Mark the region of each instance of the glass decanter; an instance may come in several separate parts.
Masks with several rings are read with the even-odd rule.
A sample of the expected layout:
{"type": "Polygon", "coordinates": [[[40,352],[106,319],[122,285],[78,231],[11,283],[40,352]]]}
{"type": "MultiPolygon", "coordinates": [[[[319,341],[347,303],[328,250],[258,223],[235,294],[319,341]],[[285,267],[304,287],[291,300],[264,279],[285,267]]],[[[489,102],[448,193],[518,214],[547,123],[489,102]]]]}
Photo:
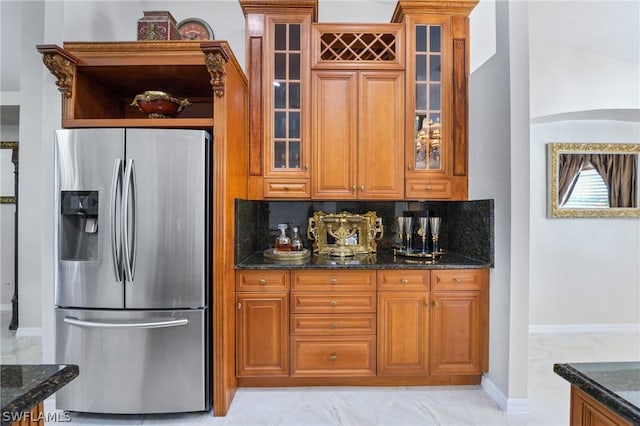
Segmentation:
{"type": "Polygon", "coordinates": [[[292,230],[293,233],[290,242],[290,250],[293,251],[303,251],[304,249],[303,241],[299,235],[299,228],[297,227],[293,227],[292,230]]]}
{"type": "Polygon", "coordinates": [[[291,249],[291,242],[290,238],[286,235],[286,231],[288,227],[287,224],[279,224],[278,228],[280,231],[280,235],[276,238],[275,243],[275,250],[282,252],[289,252],[291,249]]]}

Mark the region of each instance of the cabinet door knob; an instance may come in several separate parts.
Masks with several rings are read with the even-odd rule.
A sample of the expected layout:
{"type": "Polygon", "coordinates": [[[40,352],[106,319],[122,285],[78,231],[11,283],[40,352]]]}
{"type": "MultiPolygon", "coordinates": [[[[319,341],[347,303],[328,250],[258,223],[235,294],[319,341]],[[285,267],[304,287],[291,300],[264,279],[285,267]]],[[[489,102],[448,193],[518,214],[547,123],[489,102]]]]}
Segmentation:
{"type": "Polygon", "coordinates": [[[413,167],[410,163],[407,168],[408,170],[412,170],[413,168],[413,167]]]}
{"type": "Polygon", "coordinates": [[[425,300],[424,304],[426,308],[429,308],[430,306],[430,304],[428,300],[425,300]]]}
{"type": "Polygon", "coordinates": [[[332,284],[336,284],[338,282],[337,278],[332,278],[328,281],[332,284]]]}
{"type": "Polygon", "coordinates": [[[435,308],[439,308],[439,304],[438,301],[434,301],[433,305],[435,308]]]}
{"type": "Polygon", "coordinates": [[[403,284],[408,284],[409,282],[409,280],[405,278],[404,278],[399,281],[403,284]]]}
{"type": "Polygon", "coordinates": [[[355,192],[356,190],[356,185],[353,185],[352,188],[352,192],[355,192]]]}
{"type": "Polygon", "coordinates": [[[335,361],[337,360],[337,355],[335,354],[333,354],[329,356],[330,360],[335,361]]]}
{"type": "Polygon", "coordinates": [[[239,311],[242,307],[242,305],[239,301],[237,304],[237,308],[239,311]]]}
{"type": "Polygon", "coordinates": [[[360,190],[363,192],[365,192],[365,187],[364,185],[360,185],[360,190]]]}
{"type": "Polygon", "coordinates": [[[333,300],[331,302],[330,300],[330,305],[335,306],[337,305],[337,301],[333,300]]]}
{"type": "Polygon", "coordinates": [[[260,284],[264,284],[266,283],[266,279],[262,278],[258,280],[259,285],[260,284]]]}
{"type": "Polygon", "coordinates": [[[332,323],[328,326],[332,329],[336,329],[337,328],[337,324],[336,323],[332,323]]]}
{"type": "Polygon", "coordinates": [[[305,164],[304,166],[304,170],[308,170],[309,168],[308,164],[305,164]]]}

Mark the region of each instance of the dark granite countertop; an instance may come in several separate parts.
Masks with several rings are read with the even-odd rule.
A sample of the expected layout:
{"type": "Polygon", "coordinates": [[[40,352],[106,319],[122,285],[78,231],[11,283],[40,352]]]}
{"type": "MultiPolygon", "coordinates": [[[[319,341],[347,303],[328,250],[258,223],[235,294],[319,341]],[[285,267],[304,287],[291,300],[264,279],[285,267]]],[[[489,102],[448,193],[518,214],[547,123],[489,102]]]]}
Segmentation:
{"type": "Polygon", "coordinates": [[[342,258],[325,255],[314,255],[305,260],[275,260],[266,258],[262,252],[256,253],[236,264],[236,269],[472,269],[491,268],[491,263],[451,253],[446,253],[438,257],[435,262],[418,258],[403,257],[399,255],[395,256],[392,252],[383,252],[342,258]]]}
{"type": "Polygon", "coordinates": [[[554,372],[567,380],[567,381],[633,424],[640,424],[640,362],[598,362],[594,363],[554,364],[554,372]]]}
{"type": "Polygon", "coordinates": [[[28,411],[53,394],[62,387],[79,375],[79,369],[77,365],[0,365],[0,380],[2,415],[2,424],[8,424],[7,420],[11,418],[11,414],[28,411]]]}

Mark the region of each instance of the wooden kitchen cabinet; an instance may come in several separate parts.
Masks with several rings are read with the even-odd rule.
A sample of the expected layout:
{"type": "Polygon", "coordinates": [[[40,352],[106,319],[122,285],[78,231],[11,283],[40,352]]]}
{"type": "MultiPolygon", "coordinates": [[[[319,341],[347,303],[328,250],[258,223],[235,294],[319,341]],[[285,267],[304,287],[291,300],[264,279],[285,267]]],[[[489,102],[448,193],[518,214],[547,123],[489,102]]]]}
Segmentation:
{"type": "Polygon", "coordinates": [[[289,282],[289,272],[259,271],[243,271],[236,274],[236,306],[237,310],[236,323],[236,368],[238,377],[268,376],[289,376],[289,296],[288,292],[289,282]]]}
{"type": "Polygon", "coordinates": [[[430,357],[430,375],[468,375],[481,374],[488,370],[488,270],[432,270],[430,357]]]}
{"type": "Polygon", "coordinates": [[[468,196],[468,88],[469,62],[469,33],[468,16],[478,0],[420,2],[399,0],[391,22],[401,22],[405,24],[407,41],[406,47],[406,113],[405,122],[406,132],[405,198],[420,200],[439,199],[466,200],[468,196]]]}
{"type": "Polygon", "coordinates": [[[376,375],[376,314],[375,271],[329,271],[300,270],[291,272],[291,377],[359,377],[376,375]]]}
{"type": "Polygon", "coordinates": [[[430,332],[429,315],[429,301],[430,271],[397,271],[378,271],[378,376],[402,376],[429,375],[429,336],[430,332]]]}
{"type": "Polygon", "coordinates": [[[404,71],[336,70],[319,70],[313,72],[313,157],[312,198],[320,199],[403,199],[402,153],[404,96],[404,71]]]}
{"type": "Polygon", "coordinates": [[[311,59],[310,36],[311,24],[317,17],[317,0],[305,0],[293,2],[282,0],[265,1],[259,0],[239,0],[246,18],[247,69],[250,89],[250,128],[249,195],[252,199],[273,198],[297,199],[310,197],[311,131],[310,117],[311,109],[310,63],[311,59]]]}

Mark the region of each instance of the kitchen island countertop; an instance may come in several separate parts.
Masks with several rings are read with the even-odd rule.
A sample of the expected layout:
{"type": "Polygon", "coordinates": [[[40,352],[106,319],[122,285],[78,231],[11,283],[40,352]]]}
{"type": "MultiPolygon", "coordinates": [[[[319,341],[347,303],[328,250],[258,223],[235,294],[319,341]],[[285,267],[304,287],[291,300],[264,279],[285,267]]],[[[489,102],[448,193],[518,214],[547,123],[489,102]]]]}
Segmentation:
{"type": "Polygon", "coordinates": [[[554,364],[554,372],[566,379],[569,383],[585,393],[612,411],[633,424],[640,424],[640,362],[597,362],[593,363],[578,363],[554,364]]]}
{"type": "Polygon", "coordinates": [[[77,365],[40,364],[36,365],[0,365],[0,375],[2,418],[2,424],[8,424],[10,420],[14,419],[21,413],[29,411],[78,376],[79,370],[77,365]]]}

